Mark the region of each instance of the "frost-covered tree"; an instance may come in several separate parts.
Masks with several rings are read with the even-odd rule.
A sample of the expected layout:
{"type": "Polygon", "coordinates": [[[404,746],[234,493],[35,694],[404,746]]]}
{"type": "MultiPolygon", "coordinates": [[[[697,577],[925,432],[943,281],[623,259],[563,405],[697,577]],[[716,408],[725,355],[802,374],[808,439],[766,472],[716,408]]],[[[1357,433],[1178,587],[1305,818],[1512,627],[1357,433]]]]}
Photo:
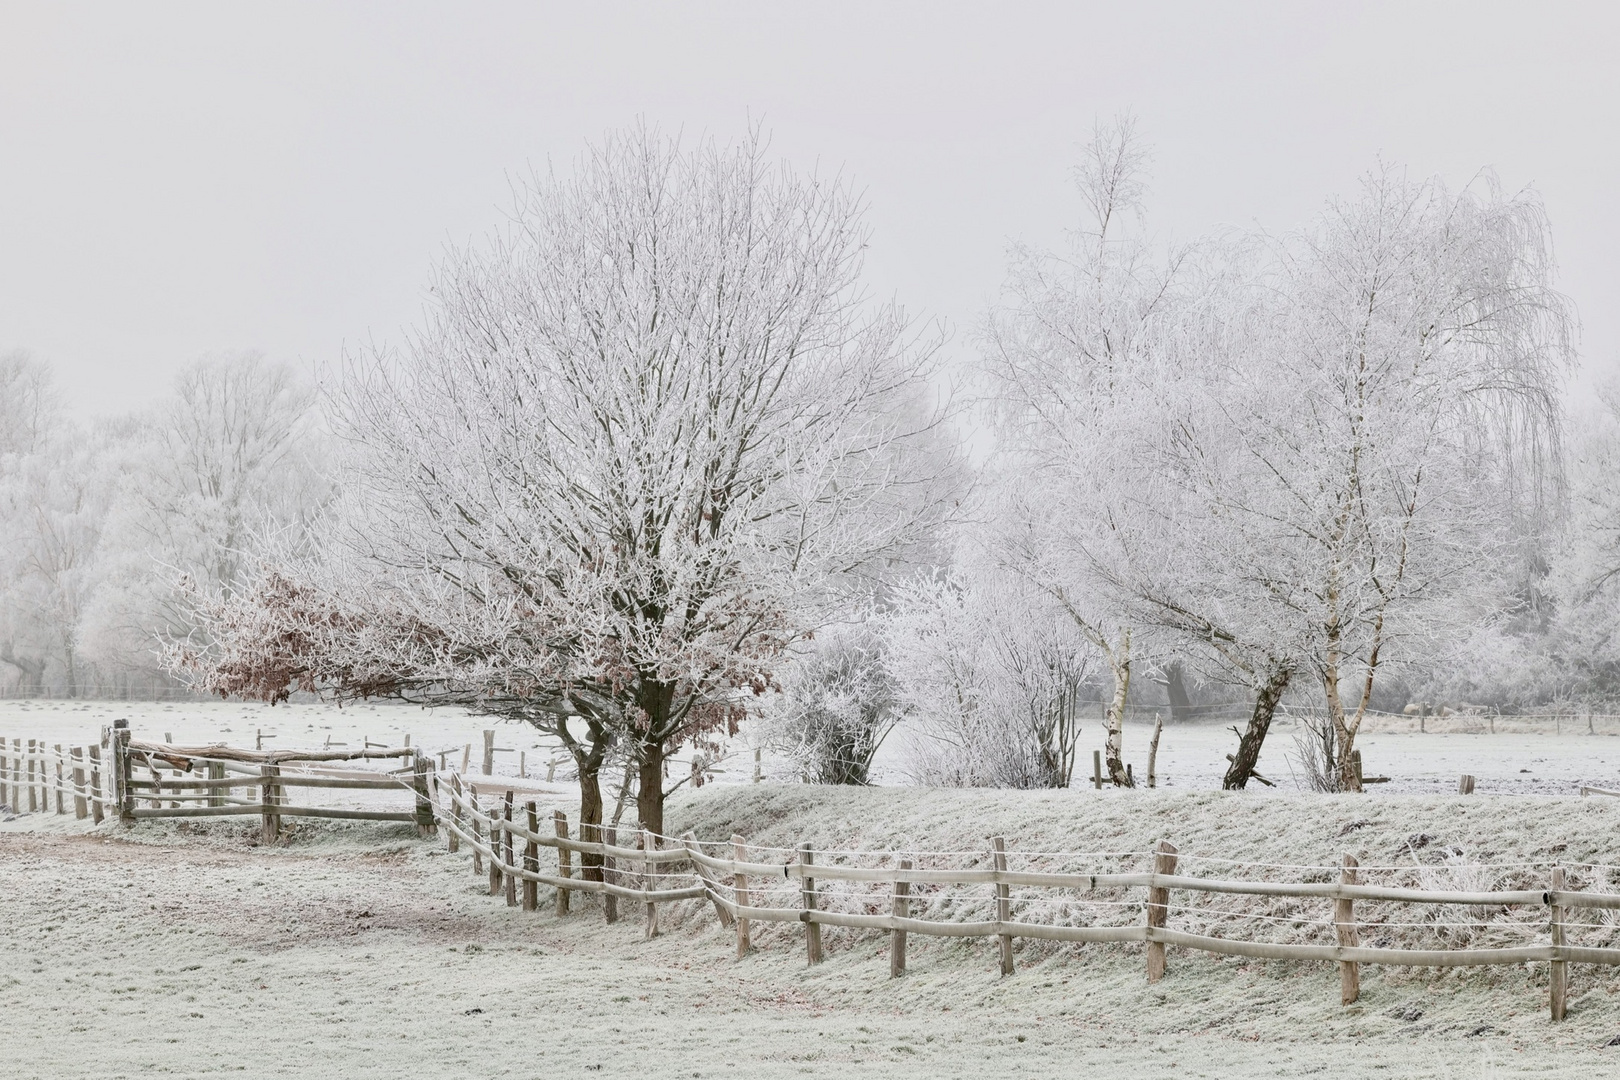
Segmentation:
{"type": "Polygon", "coordinates": [[[1167,326],[1177,308],[1183,255],[1160,257],[1133,223],[1141,216],[1146,155],[1129,115],[1108,126],[1099,124],[1075,173],[1076,185],[1089,216],[1061,253],[1015,247],[1003,302],[991,313],[984,336],[985,366],[996,418],[1002,480],[992,515],[999,525],[996,546],[1002,563],[1054,599],[1106,665],[1113,685],[1106,713],[1105,766],[1114,785],[1130,783],[1123,759],[1123,723],[1135,658],[1144,643],[1111,582],[1110,565],[1127,554],[1125,544],[1140,531],[1121,517],[1136,505],[1122,495],[1107,461],[1132,450],[1120,444],[1114,414],[1139,408],[1143,388],[1151,385],[1167,326]]]}
{"type": "Polygon", "coordinates": [[[83,620],[84,647],[107,668],[155,672],[160,642],[188,638],[198,629],[184,599],[188,589],[229,596],[245,583],[256,543],[288,531],[296,544],[330,493],[319,462],[327,443],[316,426],[315,390],[285,365],[268,363],[255,352],[203,358],[181,370],[170,394],[158,404],[121,422],[111,452],[117,456],[118,488],[104,535],[99,586],[83,620]]]}
{"type": "Polygon", "coordinates": [[[916,463],[936,461],[927,400],[930,352],[895,306],[868,303],[859,284],[866,233],[850,187],[770,164],[757,136],[727,149],[707,140],[690,151],[651,131],[612,135],[567,177],[537,176],[523,187],[509,227],[487,244],[453,254],[438,276],[427,320],[403,350],[357,357],[336,385],[336,426],[353,451],[343,474],[342,516],[324,532],[322,558],[272,565],[252,592],[208,611],[218,648],[177,658],[213,689],[275,698],[293,688],[457,703],[523,720],[561,738],[580,766],[583,823],[602,820],[597,771],[610,745],[622,739],[636,763],[640,822],[663,829],[664,759],[680,743],[735,724],[754,695],[771,684],[785,647],[826,620],[829,597],[861,571],[925,538],[940,510],[916,463]]]}

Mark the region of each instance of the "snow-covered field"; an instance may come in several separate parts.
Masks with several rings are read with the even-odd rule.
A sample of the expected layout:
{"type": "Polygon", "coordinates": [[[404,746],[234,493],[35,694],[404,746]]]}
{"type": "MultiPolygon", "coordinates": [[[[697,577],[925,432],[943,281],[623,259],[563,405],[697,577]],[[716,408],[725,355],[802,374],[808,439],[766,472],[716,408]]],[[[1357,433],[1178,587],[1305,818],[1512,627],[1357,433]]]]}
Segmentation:
{"type": "MultiPolygon", "coordinates": [[[[418,841],[409,828],[297,822],[286,846],[254,847],[258,823],[89,825],[53,815],[26,815],[0,825],[0,1018],[10,1075],[28,1078],[246,1074],[319,1077],[635,1075],[650,1077],[848,1075],[910,1077],[1065,1075],[1101,1069],[1153,1076],[1604,1076],[1619,1068],[1620,977],[1575,966],[1570,1019],[1557,1026],[1546,1021],[1546,965],[1438,972],[1366,968],[1362,1002],[1342,1009],[1329,966],[1250,962],[1170,951],[1170,976],[1149,988],[1139,947],[1019,944],[1017,974],[999,979],[990,943],[912,939],[909,975],[890,982],[882,936],[827,929],[828,962],[809,970],[796,927],[758,928],[759,952],[742,962],[704,904],[666,905],[663,937],[644,942],[638,911],[606,927],[594,902],[576,897],[570,917],[512,911],[438,841],[418,841]]],[[[1485,863],[1534,879],[1553,861],[1605,864],[1587,877],[1620,874],[1620,800],[1566,797],[1581,780],[1612,784],[1620,745],[1603,736],[1370,735],[1364,744],[1369,771],[1398,777],[1363,797],[1211,791],[1234,736],[1215,727],[1168,728],[1159,754],[1163,791],[1039,792],[713,785],[674,797],[670,828],[718,839],[740,831],[762,846],[981,851],[989,835],[1005,835],[1013,852],[1139,850],[1170,837],[1188,859],[1324,864],[1351,850],[1370,865],[1485,863]],[[1452,796],[1458,771],[1478,775],[1480,795],[1452,796]]],[[[480,719],[378,705],[351,709],[49,702],[0,707],[0,734],[68,742],[91,738],[111,719],[127,715],[138,736],[245,743],[261,728],[282,746],[364,738],[437,750],[478,742],[480,719]]],[[[1288,732],[1281,730],[1261,768],[1286,783],[1288,732]]],[[[1145,772],[1145,729],[1127,732],[1127,756],[1145,772]]],[[[500,745],[547,751],[505,728],[500,745]]],[[[1581,931],[1590,944],[1620,929],[1597,923],[1581,931]]],[[[752,757],[721,779],[746,780],[752,757]]]]}

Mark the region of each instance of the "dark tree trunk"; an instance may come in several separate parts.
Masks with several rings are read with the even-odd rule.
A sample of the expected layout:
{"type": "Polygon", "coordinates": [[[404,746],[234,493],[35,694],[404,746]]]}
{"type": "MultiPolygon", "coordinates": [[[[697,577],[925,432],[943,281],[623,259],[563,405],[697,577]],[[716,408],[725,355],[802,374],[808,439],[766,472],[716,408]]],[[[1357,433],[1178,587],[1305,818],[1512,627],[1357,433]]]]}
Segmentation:
{"type": "MultiPolygon", "coordinates": [[[[603,803],[600,784],[599,763],[593,762],[587,767],[582,764],[578,772],[581,791],[580,816],[580,839],[590,841],[599,841],[601,837],[601,826],[603,819],[603,803]]],[[[589,881],[602,881],[602,856],[594,853],[580,853],[583,878],[589,881]]]]}
{"type": "Polygon", "coordinates": [[[637,808],[641,826],[662,836],[664,827],[663,814],[663,771],[665,756],[662,742],[644,741],[640,747],[639,776],[637,798],[637,808]]]}
{"type": "Polygon", "coordinates": [[[1181,664],[1177,662],[1169,665],[1165,668],[1165,677],[1163,681],[1171,714],[1171,722],[1177,724],[1190,722],[1193,718],[1193,705],[1185,686],[1181,664]]]}
{"type": "Polygon", "coordinates": [[[1258,692],[1252,715],[1245,730],[1241,736],[1238,748],[1224,777],[1223,788],[1227,790],[1240,790],[1245,788],[1248,781],[1254,773],[1262,747],[1277,705],[1291,678],[1291,671],[1284,669],[1273,672],[1258,692]]]}

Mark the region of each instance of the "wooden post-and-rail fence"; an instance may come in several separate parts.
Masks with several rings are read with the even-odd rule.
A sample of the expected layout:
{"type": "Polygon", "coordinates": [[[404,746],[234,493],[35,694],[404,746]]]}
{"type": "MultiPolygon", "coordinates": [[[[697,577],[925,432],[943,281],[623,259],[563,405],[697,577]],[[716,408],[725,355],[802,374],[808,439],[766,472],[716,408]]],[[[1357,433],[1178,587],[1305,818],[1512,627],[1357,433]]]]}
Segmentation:
{"type": "Polygon", "coordinates": [[[259,751],[217,746],[191,748],[134,740],[123,720],[103,732],[101,744],[65,747],[36,740],[0,739],[0,803],[18,812],[65,814],[70,804],[77,819],[92,818],[97,825],[110,815],[127,823],[150,818],[260,817],[264,843],[279,839],[282,818],[299,817],[415,823],[423,836],[435,834],[437,818],[432,802],[433,773],[419,751],[411,749],[347,751],[259,751]],[[293,804],[288,801],[288,789],[337,789],[374,791],[407,796],[412,803],[409,811],[293,804]],[[332,764],[359,759],[402,759],[406,767],[390,772],[333,768],[332,764]]]}
{"type": "Polygon", "coordinates": [[[1620,894],[1571,890],[1564,867],[1552,867],[1545,888],[1468,891],[1364,884],[1356,858],[1348,855],[1320,881],[1250,881],[1191,875],[1180,868],[1187,857],[1166,841],[1157,845],[1148,871],[1054,872],[1010,869],[1005,839],[990,837],[983,866],[939,869],[915,866],[922,852],[877,867],[848,864],[858,853],[795,848],[784,862],[750,861],[743,836],[716,843],[594,826],[574,836],[561,810],[546,823],[537,804],[503,790],[496,805],[484,806],[474,785],[452,771],[443,785],[418,751],[309,752],[182,748],[134,741],[125,727],[114,727],[101,746],[63,747],[34,740],[0,739],[0,802],[15,809],[124,819],[260,815],[268,829],[290,815],[415,822],[424,834],[442,826],[450,852],[467,849],[475,873],[489,873],[490,892],[529,912],[539,909],[538,886],[553,888],[557,915],[568,916],[572,893],[602,896],[606,921],[615,921],[621,899],[645,905],[647,936],[658,934],[658,904],[706,899],[735,938],[738,958],[752,951],[760,923],[802,923],[807,962],[821,962],[823,925],[888,933],[891,976],[905,974],[909,936],[996,938],[999,971],[1014,974],[1016,939],[1088,943],[1144,943],[1148,981],[1165,978],[1167,946],[1256,959],[1320,961],[1339,965],[1342,1003],[1357,1001],[1363,963],[1433,968],[1548,963],[1550,1014],[1559,1021],[1567,1010],[1570,964],[1620,965],[1620,948],[1573,945],[1571,915],[1581,911],[1620,911],[1620,894]],[[1355,906],[1359,902],[1487,908],[1530,907],[1547,911],[1546,944],[1483,948],[1396,948],[1363,946],[1355,906]],[[1330,901],[1335,944],[1270,943],[1190,932],[1171,925],[1177,893],[1330,901]],[[1143,917],[1133,924],[1078,926],[1014,918],[1014,890],[1143,890],[1143,917]],[[282,794],[288,787],[393,790],[414,800],[412,809],[399,812],[292,806],[282,794]],[[955,922],[918,917],[919,888],[984,887],[995,918],[955,922]],[[823,902],[826,883],[887,884],[891,900],[889,912],[837,910],[823,902]],[[319,775],[317,763],[367,757],[409,759],[391,773],[319,775]],[[797,896],[791,906],[768,906],[768,893],[787,887],[797,896]],[[541,868],[541,847],[556,852],[556,872],[541,868]]]}
{"type": "Polygon", "coordinates": [[[821,926],[835,926],[889,932],[891,977],[905,974],[908,936],[997,938],[1001,974],[1014,974],[1014,939],[1099,943],[1142,942],[1146,948],[1146,978],[1151,982],[1165,977],[1167,945],[1247,958],[1330,962],[1340,966],[1341,1000],[1347,1006],[1359,998],[1361,964],[1449,967],[1549,963],[1552,1019],[1564,1018],[1569,963],[1620,966],[1620,948],[1577,946],[1566,942],[1570,910],[1620,910],[1620,895],[1567,890],[1564,869],[1554,867],[1546,889],[1473,892],[1361,884],[1357,859],[1346,854],[1335,882],[1282,882],[1231,880],[1178,873],[1181,856],[1173,844],[1160,842],[1147,872],[1054,873],[1008,869],[1005,839],[993,836],[987,850],[987,868],[919,869],[911,858],[897,859],[892,867],[858,867],[838,861],[851,854],[799,846],[787,863],[750,861],[741,835],[722,843],[699,843],[689,834],[677,839],[643,833],[636,847],[616,845],[613,830],[602,830],[602,840],[574,839],[562,811],[555,811],[550,832],[540,832],[532,802],[526,820],[486,812],[453,776],[439,817],[453,851],[470,847],[475,863],[487,861],[492,883],[507,877],[557,890],[557,914],[569,914],[568,893],[602,895],[607,922],[615,921],[614,900],[641,901],[649,910],[647,934],[656,933],[656,905],[676,900],[706,899],[735,936],[738,959],[751,953],[753,929],[762,923],[802,923],[807,963],[823,960],[821,926]],[[1362,946],[1355,911],[1357,901],[1491,908],[1531,905],[1548,911],[1549,944],[1491,948],[1416,949],[1362,946]],[[1181,931],[1170,926],[1171,898],[1177,892],[1331,901],[1335,944],[1298,944],[1243,940],[1181,931]],[[1013,919],[1013,888],[1094,891],[1100,889],[1145,889],[1144,918],[1134,925],[1072,926],[1013,919]],[[915,917],[913,886],[982,886],[988,886],[996,917],[988,921],[949,922],[915,917]],[[818,882],[888,882],[893,903],[888,915],[830,910],[821,902],[818,882]],[[799,904],[791,907],[760,907],[756,891],[761,885],[798,883],[799,904]],[[639,866],[640,875],[620,869],[590,877],[573,873],[575,855],[598,855],[602,868],[639,866]],[[541,871],[534,854],[540,846],[557,851],[557,872],[541,871]],[[664,881],[683,867],[689,882],[673,886],[664,881]],[[523,860],[511,857],[513,837],[524,842],[523,860]],[[484,818],[489,824],[487,839],[473,824],[484,818]]]}

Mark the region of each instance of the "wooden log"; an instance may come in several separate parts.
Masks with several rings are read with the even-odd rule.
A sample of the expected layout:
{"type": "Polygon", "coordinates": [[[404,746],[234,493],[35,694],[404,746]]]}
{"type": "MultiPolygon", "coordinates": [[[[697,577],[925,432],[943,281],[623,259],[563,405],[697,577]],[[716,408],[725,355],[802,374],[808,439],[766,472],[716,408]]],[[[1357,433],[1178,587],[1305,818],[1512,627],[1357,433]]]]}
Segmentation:
{"type": "Polygon", "coordinates": [[[104,812],[105,793],[102,782],[101,751],[99,746],[93,744],[88,747],[90,790],[90,805],[93,824],[102,824],[104,820],[104,812]]]}
{"type": "MultiPolygon", "coordinates": [[[[799,862],[804,871],[801,875],[801,887],[802,909],[807,917],[816,911],[816,893],[814,880],[810,875],[810,869],[813,865],[813,852],[809,843],[803,843],[798,847],[799,862]]],[[[806,937],[807,959],[809,964],[814,965],[822,962],[823,956],[819,922],[804,917],[806,937]]]]}
{"type": "Polygon", "coordinates": [[[280,818],[276,811],[277,805],[280,801],[280,793],[275,780],[280,771],[279,766],[272,764],[261,765],[261,794],[262,842],[266,844],[276,843],[279,838],[280,828],[280,818]]]}
{"type": "Polygon", "coordinates": [[[1470,795],[1474,793],[1475,787],[1475,777],[1468,774],[1464,774],[1459,777],[1458,793],[1462,795],[1470,795]]]}
{"type": "MultiPolygon", "coordinates": [[[[656,902],[649,899],[645,905],[646,912],[645,935],[648,940],[659,935],[659,931],[656,902]]],[[[643,892],[650,893],[656,890],[656,881],[653,869],[654,864],[649,857],[642,861],[643,892]]],[[[642,853],[649,856],[657,850],[657,839],[651,831],[643,828],[641,832],[642,853]]]]}
{"type": "Polygon", "coordinates": [[[29,739],[27,745],[27,776],[28,808],[30,813],[38,812],[38,786],[35,779],[36,765],[36,740],[29,739]]]}
{"type": "MultiPolygon", "coordinates": [[[[536,911],[538,907],[538,883],[531,878],[525,877],[522,888],[522,909],[526,911],[536,911]]],[[[539,873],[538,844],[531,838],[526,840],[524,851],[524,869],[532,873],[539,873]]],[[[538,832],[538,809],[535,801],[527,801],[525,805],[526,824],[531,835],[538,832]]]]}
{"type": "MultiPolygon", "coordinates": [[[[505,794],[503,811],[504,825],[503,861],[509,867],[516,867],[513,832],[511,828],[514,808],[514,792],[509,790],[505,794]]],[[[505,897],[508,908],[520,906],[517,891],[517,875],[507,874],[505,878],[505,897]]]]}
{"type": "Polygon", "coordinates": [[[483,741],[483,752],[481,764],[481,773],[487,776],[492,775],[494,756],[495,731],[485,729],[482,733],[483,741]]]}
{"type": "Polygon", "coordinates": [[[66,814],[65,797],[64,757],[62,744],[54,744],[55,760],[54,764],[55,774],[55,814],[62,815],[66,814]]]}
{"type": "MultiPolygon", "coordinates": [[[[715,909],[722,928],[729,929],[733,927],[733,916],[720,899],[718,882],[714,878],[709,868],[694,858],[692,862],[693,868],[700,879],[715,909]]],[[[683,847],[692,855],[700,852],[693,833],[687,830],[681,837],[683,847]]]]}
{"type": "Polygon", "coordinates": [[[501,863],[502,839],[501,818],[497,807],[488,811],[489,845],[490,854],[489,867],[488,892],[490,896],[500,895],[503,875],[501,863]]]}
{"type": "MultiPolygon", "coordinates": [[[[186,762],[196,759],[212,759],[253,765],[332,762],[336,761],[411,758],[415,752],[405,748],[382,749],[315,751],[307,750],[249,750],[220,744],[192,747],[171,747],[166,744],[131,741],[132,750],[179,763],[178,767],[184,768],[186,762]]],[[[263,739],[270,739],[274,736],[264,735],[263,739]]]]}
{"type": "MultiPolygon", "coordinates": [[[[1554,959],[1550,965],[1550,1005],[1551,1021],[1558,1022],[1565,1019],[1569,984],[1567,963],[1561,959],[1554,959]]],[[[1560,955],[1565,945],[1565,913],[1563,907],[1555,903],[1550,906],[1550,920],[1551,944],[1556,954],[1560,955]]],[[[1555,893],[1565,888],[1565,870],[1561,867],[1554,867],[1551,873],[1551,886],[1555,893]]]]}
{"type": "MultiPolygon", "coordinates": [[[[1360,946],[1359,933],[1354,914],[1354,901],[1350,899],[1339,899],[1334,901],[1334,921],[1338,944],[1342,947],[1353,948],[1360,946]]],[[[1351,961],[1342,961],[1340,965],[1341,983],[1341,1004],[1348,1006],[1359,999],[1359,965],[1351,961]]],[[[1359,861],[1353,855],[1345,854],[1342,859],[1341,884],[1357,885],[1359,861]]]]}
{"type": "MultiPolygon", "coordinates": [[[[1000,973],[1003,977],[1014,973],[1013,940],[1011,934],[999,935],[1000,973]]],[[[995,887],[996,893],[997,922],[1006,923],[1011,922],[1010,899],[1010,888],[1006,883],[998,882],[995,887]]],[[[1000,875],[1008,870],[1006,855],[1005,841],[1003,837],[992,837],[992,855],[993,867],[1000,875]]]]}
{"type": "MultiPolygon", "coordinates": [[[[905,973],[906,965],[907,931],[899,926],[890,931],[891,937],[890,976],[894,978],[900,977],[905,973]]],[[[910,883],[902,880],[893,883],[892,916],[896,922],[909,919],[909,903],[910,883]]],[[[908,870],[913,867],[910,859],[901,859],[899,865],[900,869],[908,870]]]]}
{"type": "Polygon", "coordinates": [[[1147,785],[1150,789],[1156,787],[1156,757],[1162,731],[1162,717],[1156,713],[1154,732],[1150,744],[1148,759],[1147,785]]]}
{"type": "Polygon", "coordinates": [[[84,761],[84,748],[75,746],[71,749],[72,765],[72,782],[74,794],[74,812],[76,820],[84,820],[88,815],[88,799],[84,761]]]}
{"type": "MultiPolygon", "coordinates": [[[[572,867],[571,852],[567,847],[558,846],[558,877],[565,879],[572,879],[572,867]]],[[[565,887],[558,887],[556,891],[556,916],[561,917],[568,915],[570,911],[570,899],[569,890],[565,887]]],[[[555,810],[553,817],[553,825],[556,836],[561,839],[567,839],[569,834],[567,818],[563,811],[555,810]]]]}
{"type": "MultiPolygon", "coordinates": [[[[1164,942],[1151,940],[1151,931],[1166,927],[1169,889],[1161,887],[1151,887],[1149,891],[1146,919],[1150,939],[1147,945],[1147,978],[1149,983],[1154,983],[1162,979],[1166,969],[1164,942]]],[[[1156,848],[1155,861],[1155,875],[1174,875],[1177,865],[1177,849],[1167,841],[1161,841],[1156,848]]]]}

